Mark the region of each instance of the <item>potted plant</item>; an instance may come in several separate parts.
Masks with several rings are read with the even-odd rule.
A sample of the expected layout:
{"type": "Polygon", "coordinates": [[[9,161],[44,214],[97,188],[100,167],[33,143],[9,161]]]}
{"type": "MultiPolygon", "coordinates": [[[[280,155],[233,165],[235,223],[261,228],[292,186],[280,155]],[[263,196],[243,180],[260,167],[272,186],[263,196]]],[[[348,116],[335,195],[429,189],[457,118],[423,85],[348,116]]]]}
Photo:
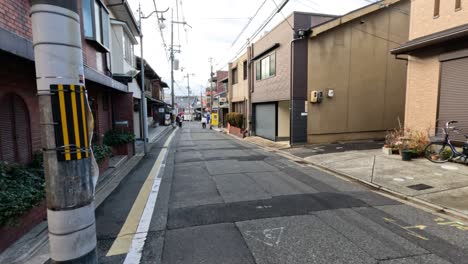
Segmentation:
{"type": "Polygon", "coordinates": [[[100,174],[102,174],[109,166],[109,158],[112,154],[112,148],[104,144],[102,145],[94,145],[92,146],[95,159],[98,164],[100,174]]]}
{"type": "Polygon", "coordinates": [[[129,154],[133,155],[133,142],[135,139],[135,135],[132,133],[124,131],[113,130],[109,130],[109,131],[105,133],[103,141],[104,144],[112,147],[112,151],[114,155],[129,155],[129,154]]]}
{"type": "Polygon", "coordinates": [[[402,142],[400,138],[404,136],[404,131],[401,127],[388,131],[385,138],[385,144],[383,147],[383,152],[390,155],[393,154],[399,154],[402,146],[402,142]]]}
{"type": "Polygon", "coordinates": [[[408,137],[401,137],[400,139],[402,143],[400,149],[400,154],[402,158],[403,161],[410,161],[412,160],[414,151],[410,147],[410,143],[409,143],[411,139],[408,137]]]}
{"type": "Polygon", "coordinates": [[[229,134],[233,134],[237,136],[242,137],[244,136],[242,126],[243,128],[244,118],[243,114],[238,113],[234,112],[230,112],[232,113],[228,113],[227,117],[228,125],[228,130],[229,134]]]}

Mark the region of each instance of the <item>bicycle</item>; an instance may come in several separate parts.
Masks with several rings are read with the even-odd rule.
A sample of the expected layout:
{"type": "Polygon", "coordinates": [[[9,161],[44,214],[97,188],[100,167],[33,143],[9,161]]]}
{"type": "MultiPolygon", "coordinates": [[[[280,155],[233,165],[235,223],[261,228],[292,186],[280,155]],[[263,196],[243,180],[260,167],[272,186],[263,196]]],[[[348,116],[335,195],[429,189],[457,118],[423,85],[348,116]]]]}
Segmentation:
{"type": "Polygon", "coordinates": [[[459,122],[453,120],[447,122],[442,130],[443,134],[443,137],[437,135],[431,138],[431,143],[428,144],[424,150],[425,158],[432,162],[437,163],[442,163],[447,162],[453,159],[460,159],[466,162],[468,158],[468,135],[464,135],[467,140],[464,144],[461,153],[454,147],[450,139],[449,135],[449,131],[458,132],[457,127],[450,126],[459,122]]]}

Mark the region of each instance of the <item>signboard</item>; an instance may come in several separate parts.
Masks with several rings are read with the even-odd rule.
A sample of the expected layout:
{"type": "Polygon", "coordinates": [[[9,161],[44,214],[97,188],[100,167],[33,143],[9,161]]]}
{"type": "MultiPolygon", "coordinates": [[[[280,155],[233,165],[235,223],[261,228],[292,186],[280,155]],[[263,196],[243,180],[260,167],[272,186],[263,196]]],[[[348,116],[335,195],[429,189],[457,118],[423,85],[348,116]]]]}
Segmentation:
{"type": "Polygon", "coordinates": [[[160,108],[158,109],[159,113],[164,113],[165,111],[165,109],[164,108],[160,108]]]}
{"type": "Polygon", "coordinates": [[[221,97],[220,99],[219,97],[219,102],[224,103],[225,103],[227,102],[227,98],[223,97],[221,97]]]}
{"type": "Polygon", "coordinates": [[[218,117],[218,113],[212,113],[211,118],[211,125],[214,126],[218,126],[218,121],[219,123],[218,117]]]}

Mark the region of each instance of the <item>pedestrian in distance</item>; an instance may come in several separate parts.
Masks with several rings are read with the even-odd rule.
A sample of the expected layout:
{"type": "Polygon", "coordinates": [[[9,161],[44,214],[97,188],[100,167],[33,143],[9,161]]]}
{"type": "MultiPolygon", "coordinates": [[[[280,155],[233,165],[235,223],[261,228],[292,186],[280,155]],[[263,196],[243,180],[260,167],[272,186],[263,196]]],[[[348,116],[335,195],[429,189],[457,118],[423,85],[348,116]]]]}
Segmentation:
{"type": "Polygon", "coordinates": [[[202,127],[204,130],[206,128],[207,120],[207,119],[206,115],[203,115],[201,119],[202,127]]]}
{"type": "Polygon", "coordinates": [[[179,127],[182,127],[182,118],[179,114],[178,116],[177,114],[176,121],[179,127]]]}
{"type": "Polygon", "coordinates": [[[212,129],[211,122],[210,124],[211,118],[210,114],[207,114],[207,122],[210,126],[210,129],[212,129]]]}

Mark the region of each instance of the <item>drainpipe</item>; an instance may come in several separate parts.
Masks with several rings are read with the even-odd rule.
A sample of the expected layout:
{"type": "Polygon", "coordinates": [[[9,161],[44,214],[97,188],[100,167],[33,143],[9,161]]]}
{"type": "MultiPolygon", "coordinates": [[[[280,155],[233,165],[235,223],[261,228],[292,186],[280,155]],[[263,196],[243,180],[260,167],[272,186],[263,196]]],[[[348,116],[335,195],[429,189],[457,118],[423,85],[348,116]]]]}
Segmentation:
{"type": "Polygon", "coordinates": [[[253,53],[254,48],[253,44],[250,44],[252,45],[247,47],[247,54],[248,58],[247,62],[248,72],[248,79],[247,77],[248,83],[248,118],[247,123],[248,121],[248,127],[249,135],[252,135],[254,130],[253,119],[254,119],[253,114],[252,93],[254,90],[254,81],[253,79],[255,75],[253,74],[252,65],[252,61],[251,61],[253,53]]]}
{"type": "Polygon", "coordinates": [[[90,147],[92,132],[87,120],[92,122],[92,118],[88,103],[87,93],[84,88],[84,73],[80,24],[80,16],[78,10],[77,1],[43,0],[32,0],[31,15],[37,86],[40,115],[42,146],[44,157],[44,167],[46,182],[47,211],[50,255],[52,263],[97,263],[95,213],[94,195],[98,172],[90,147]],[[66,113],[72,113],[71,117],[66,113]]]}
{"type": "Polygon", "coordinates": [[[289,108],[290,114],[290,128],[289,145],[292,147],[294,143],[293,138],[293,133],[294,129],[293,125],[294,115],[294,101],[293,97],[294,93],[293,91],[294,87],[294,57],[293,59],[294,51],[294,45],[295,41],[300,40],[296,38],[293,38],[290,43],[290,104],[289,108]]]}

